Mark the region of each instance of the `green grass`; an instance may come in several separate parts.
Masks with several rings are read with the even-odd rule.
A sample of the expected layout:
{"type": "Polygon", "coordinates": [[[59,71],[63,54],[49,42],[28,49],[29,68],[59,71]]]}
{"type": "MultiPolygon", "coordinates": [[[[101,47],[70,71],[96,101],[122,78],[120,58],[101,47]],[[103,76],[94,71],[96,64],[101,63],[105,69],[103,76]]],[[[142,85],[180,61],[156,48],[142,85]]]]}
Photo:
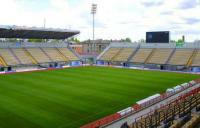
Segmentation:
{"type": "Polygon", "coordinates": [[[24,128],[76,128],[86,123],[93,121],[102,117],[116,112],[134,104],[137,101],[153,94],[162,92],[168,88],[194,79],[199,78],[199,76],[195,75],[153,71],[144,71],[138,70],[122,69],[99,67],[85,67],[81,68],[71,68],[62,70],[35,72],[23,73],[4,75],[0,75],[0,128],[17,128],[15,127],[24,128]]]}

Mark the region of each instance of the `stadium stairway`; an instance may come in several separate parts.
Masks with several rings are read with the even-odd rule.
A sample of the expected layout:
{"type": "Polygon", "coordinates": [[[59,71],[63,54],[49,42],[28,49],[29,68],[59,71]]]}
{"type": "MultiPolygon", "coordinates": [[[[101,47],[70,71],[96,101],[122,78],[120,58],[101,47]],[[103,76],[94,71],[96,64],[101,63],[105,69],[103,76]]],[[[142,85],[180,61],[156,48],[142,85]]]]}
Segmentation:
{"type": "Polygon", "coordinates": [[[109,49],[101,56],[100,60],[111,61],[112,61],[112,60],[120,50],[122,48],[117,48],[113,47],[109,49]]]}
{"type": "Polygon", "coordinates": [[[23,64],[22,63],[19,58],[18,58],[14,52],[10,47],[9,50],[14,57],[18,62],[19,64],[23,64]]]}
{"type": "Polygon", "coordinates": [[[74,61],[79,60],[79,58],[77,54],[73,54],[76,53],[71,50],[72,49],[67,48],[58,48],[61,53],[66,57],[68,61],[74,61]]]}
{"type": "Polygon", "coordinates": [[[32,61],[28,55],[27,57],[27,55],[23,48],[12,48],[13,53],[14,53],[19,60],[20,60],[21,64],[26,65],[30,65],[34,64],[32,61]]]}
{"type": "Polygon", "coordinates": [[[8,66],[4,59],[0,56],[0,65],[4,66],[8,66]]]}
{"type": "Polygon", "coordinates": [[[26,48],[23,48],[23,49],[25,53],[31,60],[33,64],[38,64],[37,60],[30,54],[26,48]]]}
{"type": "Polygon", "coordinates": [[[40,47],[41,51],[48,57],[51,62],[53,62],[52,58],[50,58],[50,56],[45,52],[43,48],[40,47]]]}
{"type": "Polygon", "coordinates": [[[154,49],[152,49],[151,53],[150,53],[144,63],[147,64],[153,55],[156,51],[155,47],[154,49]]]}
{"type": "Polygon", "coordinates": [[[103,52],[101,52],[99,56],[98,55],[97,60],[99,60],[111,47],[110,45],[104,49],[103,52]]]}
{"type": "Polygon", "coordinates": [[[52,60],[54,62],[61,62],[65,61],[61,55],[60,54],[55,47],[51,47],[53,48],[42,48],[45,52],[52,60]]]}
{"type": "Polygon", "coordinates": [[[177,49],[176,50],[176,51],[170,60],[168,64],[173,65],[177,65],[186,67],[187,63],[188,63],[189,59],[192,55],[194,51],[194,49],[179,48],[177,49]]]}
{"type": "Polygon", "coordinates": [[[149,61],[146,63],[151,64],[161,64],[159,65],[164,64],[165,64],[166,61],[170,55],[173,50],[174,49],[164,48],[156,48],[154,53],[151,57],[149,61]]]}
{"type": "Polygon", "coordinates": [[[133,57],[138,51],[140,47],[139,45],[129,57],[127,62],[131,62],[130,61],[133,57]]]}
{"type": "Polygon", "coordinates": [[[26,49],[33,57],[33,58],[37,60],[38,64],[44,63],[48,63],[52,61],[43,53],[43,51],[39,48],[26,48],[26,49]]]}
{"type": "Polygon", "coordinates": [[[147,59],[152,51],[152,48],[140,48],[136,53],[130,60],[130,62],[135,63],[140,63],[144,64],[147,59]]]}
{"type": "Polygon", "coordinates": [[[15,65],[19,65],[19,63],[16,59],[8,48],[4,49],[1,48],[0,51],[1,56],[8,66],[15,65]]]}
{"type": "Polygon", "coordinates": [[[176,50],[176,49],[175,47],[167,60],[165,64],[168,64],[170,60],[174,54],[176,50]]]}
{"type": "Polygon", "coordinates": [[[199,121],[200,123],[200,115],[198,114],[194,114],[196,113],[192,114],[192,116],[191,120],[189,120],[186,124],[181,127],[183,128],[195,128],[198,123],[199,121]]]}
{"type": "Polygon", "coordinates": [[[115,61],[113,60],[122,52],[123,48],[120,48],[118,52],[111,58],[111,61],[115,61]]]}
{"type": "Polygon", "coordinates": [[[79,54],[72,49],[72,48],[68,46],[67,49],[72,53],[73,53],[74,56],[78,58],[79,58],[79,54]]]}
{"type": "Polygon", "coordinates": [[[188,67],[192,65],[193,61],[193,60],[196,56],[198,52],[197,48],[196,50],[195,48],[191,56],[188,61],[188,62],[186,66],[188,67]]]}
{"type": "Polygon", "coordinates": [[[56,46],[55,50],[56,49],[60,55],[61,57],[62,55],[62,58],[66,61],[68,61],[68,58],[65,56],[63,54],[56,46]]]}
{"type": "Polygon", "coordinates": [[[193,59],[192,65],[190,66],[200,66],[200,49],[197,49],[197,52],[194,58],[193,59]]]}

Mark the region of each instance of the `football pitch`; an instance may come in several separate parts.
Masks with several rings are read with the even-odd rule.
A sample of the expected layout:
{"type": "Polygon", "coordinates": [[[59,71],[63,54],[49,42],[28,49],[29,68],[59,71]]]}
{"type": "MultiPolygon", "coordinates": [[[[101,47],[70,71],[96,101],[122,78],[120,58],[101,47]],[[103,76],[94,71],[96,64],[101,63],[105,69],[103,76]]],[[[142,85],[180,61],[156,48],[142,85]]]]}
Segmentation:
{"type": "Polygon", "coordinates": [[[82,67],[78,68],[70,68],[61,70],[30,72],[4,75],[0,75],[0,128],[77,128],[87,123],[121,110],[134,104],[135,102],[153,94],[163,92],[168,88],[200,77],[197,75],[172,73],[168,72],[150,71],[135,70],[103,67],[82,67]]]}

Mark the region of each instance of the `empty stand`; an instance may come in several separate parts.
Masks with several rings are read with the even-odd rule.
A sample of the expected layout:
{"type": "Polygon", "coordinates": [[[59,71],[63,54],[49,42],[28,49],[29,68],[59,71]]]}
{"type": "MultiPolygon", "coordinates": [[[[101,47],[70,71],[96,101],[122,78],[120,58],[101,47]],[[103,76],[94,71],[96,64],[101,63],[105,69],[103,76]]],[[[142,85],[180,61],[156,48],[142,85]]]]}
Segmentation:
{"type": "Polygon", "coordinates": [[[23,50],[24,50],[26,55],[30,58],[33,63],[34,64],[38,64],[37,60],[28,52],[26,48],[23,48],[23,50]]]}
{"type": "Polygon", "coordinates": [[[155,53],[155,49],[152,49],[151,53],[150,53],[145,61],[145,64],[149,61],[154,54],[155,53]]]}
{"type": "Polygon", "coordinates": [[[52,61],[56,62],[60,62],[67,61],[66,58],[63,57],[56,48],[42,48],[45,53],[50,57],[52,61]]]}
{"type": "Polygon", "coordinates": [[[8,66],[4,59],[0,56],[0,66],[4,67],[2,66],[8,66]]]}
{"type": "Polygon", "coordinates": [[[26,48],[27,50],[34,58],[38,63],[44,63],[51,62],[50,58],[46,55],[45,54],[40,48],[26,48]]]}
{"type": "Polygon", "coordinates": [[[100,55],[98,60],[110,61],[117,62],[128,62],[140,64],[158,64],[162,65],[166,64],[180,66],[184,66],[188,67],[193,66],[200,66],[200,51],[199,49],[191,48],[181,48],[171,47],[173,48],[167,47],[163,47],[161,48],[155,47],[146,48],[148,47],[143,48],[139,47],[135,48],[131,47],[124,47],[120,46],[122,47],[109,47],[111,48],[105,50],[102,55],[100,55]]]}
{"type": "Polygon", "coordinates": [[[0,52],[0,54],[3,59],[6,63],[6,64],[12,66],[21,64],[20,63],[15,57],[10,50],[11,49],[2,49],[1,47],[0,52]]]}
{"type": "Polygon", "coordinates": [[[79,60],[79,58],[71,51],[67,48],[57,48],[61,54],[65,56],[68,60],[72,61],[75,60],[79,60]]]}
{"type": "Polygon", "coordinates": [[[194,49],[192,55],[190,57],[188,62],[186,66],[189,67],[192,65],[193,61],[193,60],[198,52],[198,50],[196,49],[194,49]]]}
{"type": "Polygon", "coordinates": [[[167,48],[164,48],[160,49],[155,49],[155,51],[153,55],[151,57],[147,63],[156,64],[165,64],[170,56],[173,50],[174,49],[167,48]]]}
{"type": "Polygon", "coordinates": [[[169,64],[174,65],[185,65],[183,66],[187,65],[188,62],[193,53],[194,49],[176,49],[175,53],[173,55],[169,61],[168,65],[169,64]]]}
{"type": "Polygon", "coordinates": [[[196,54],[193,59],[192,65],[190,66],[200,66],[200,50],[198,50],[197,49],[196,54]]]}
{"type": "Polygon", "coordinates": [[[79,58],[71,51],[67,48],[48,48],[32,47],[29,47],[25,48],[0,48],[0,66],[4,66],[4,67],[8,66],[25,65],[29,65],[45,63],[56,62],[64,62],[76,60],[79,60],[79,58]]]}
{"type": "Polygon", "coordinates": [[[108,49],[101,57],[100,60],[111,61],[113,58],[115,56],[120,52],[121,48],[112,48],[108,49]]]}
{"type": "Polygon", "coordinates": [[[125,48],[121,49],[119,53],[115,56],[114,57],[112,60],[113,61],[119,61],[124,62],[128,61],[129,56],[133,53],[135,49],[133,48],[125,48]]]}
{"type": "Polygon", "coordinates": [[[130,62],[139,63],[145,63],[146,59],[148,58],[151,53],[153,49],[147,48],[142,48],[138,50],[138,51],[133,57],[130,61],[130,62]]]}
{"type": "Polygon", "coordinates": [[[33,60],[26,54],[26,50],[25,52],[23,48],[16,48],[11,50],[13,51],[13,52],[20,61],[21,64],[35,64],[31,61],[33,60]]]}

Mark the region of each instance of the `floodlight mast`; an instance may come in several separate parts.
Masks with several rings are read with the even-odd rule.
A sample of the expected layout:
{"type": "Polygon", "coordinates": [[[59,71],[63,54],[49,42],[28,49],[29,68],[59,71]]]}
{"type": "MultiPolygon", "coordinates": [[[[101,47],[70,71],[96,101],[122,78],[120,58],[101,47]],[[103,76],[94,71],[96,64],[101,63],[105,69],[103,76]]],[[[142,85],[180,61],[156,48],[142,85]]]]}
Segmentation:
{"type": "Polygon", "coordinates": [[[44,18],[43,23],[43,27],[46,28],[46,18],[44,18]]]}
{"type": "Polygon", "coordinates": [[[91,51],[94,52],[95,52],[95,46],[94,42],[95,38],[95,16],[97,9],[97,4],[92,4],[91,12],[93,20],[93,45],[91,51]]]}
{"type": "MultiPolygon", "coordinates": [[[[44,25],[45,26],[43,26],[45,30],[46,26],[46,19],[45,17],[43,21],[44,25]]],[[[45,38],[44,40],[45,44],[47,41],[45,38]]]]}

